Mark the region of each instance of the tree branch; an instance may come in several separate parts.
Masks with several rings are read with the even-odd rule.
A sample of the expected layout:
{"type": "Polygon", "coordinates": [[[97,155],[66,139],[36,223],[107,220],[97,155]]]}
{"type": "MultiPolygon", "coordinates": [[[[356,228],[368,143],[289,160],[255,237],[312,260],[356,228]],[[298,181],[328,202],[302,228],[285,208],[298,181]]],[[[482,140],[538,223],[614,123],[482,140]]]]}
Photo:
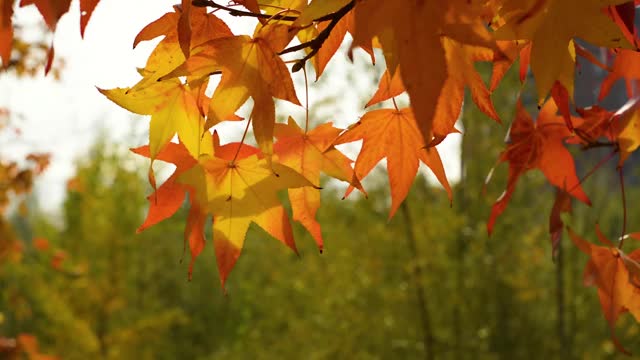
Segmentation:
{"type": "MultiPolygon", "coordinates": [[[[339,21],[355,6],[355,0],[353,0],[338,11],[312,20],[314,22],[330,21],[329,25],[312,40],[300,44],[283,50],[277,54],[281,55],[308,48],[312,49],[305,57],[295,62],[292,68],[292,72],[296,72],[300,70],[311,57],[315,56],[339,21]]],[[[241,16],[252,17],[262,19],[267,19],[293,21],[297,20],[299,16],[275,15],[264,14],[235,9],[227,6],[221,5],[212,0],[193,0],[192,5],[200,7],[211,7],[226,11],[233,16],[241,16]]]]}
{"type": "Polygon", "coordinates": [[[329,20],[331,21],[327,27],[323,31],[319,33],[317,37],[310,41],[282,50],[279,54],[280,55],[293,52],[307,48],[312,49],[306,56],[295,63],[292,68],[292,72],[297,72],[303,67],[308,60],[315,56],[339,21],[355,6],[355,0],[353,0],[338,11],[314,20],[314,22],[319,21],[325,21],[329,20]]]}
{"type": "Polygon", "coordinates": [[[210,0],[193,0],[192,5],[199,7],[210,7],[226,11],[232,16],[247,17],[251,17],[263,19],[283,20],[290,21],[295,21],[297,18],[297,16],[278,15],[272,15],[259,13],[255,13],[248,11],[240,10],[225,6],[219,4],[214,1],[210,0]]]}

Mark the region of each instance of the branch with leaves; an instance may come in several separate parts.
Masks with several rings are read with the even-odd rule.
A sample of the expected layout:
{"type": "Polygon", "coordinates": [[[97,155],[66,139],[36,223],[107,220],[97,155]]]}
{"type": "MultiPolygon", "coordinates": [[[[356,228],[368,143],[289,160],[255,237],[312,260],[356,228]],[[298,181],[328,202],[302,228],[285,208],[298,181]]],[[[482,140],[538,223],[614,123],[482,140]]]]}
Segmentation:
{"type": "MultiPolygon", "coordinates": [[[[296,252],[290,219],[300,222],[323,249],[323,233],[315,215],[320,207],[320,177],[322,173],[346,183],[345,198],[356,189],[365,193],[361,182],[381,160],[386,159],[391,193],[390,218],[402,206],[422,162],[433,172],[451,200],[453,195],[436,145],[459,130],[455,128],[468,89],[474,104],[497,124],[504,122],[493,107],[493,92],[516,61],[523,86],[507,135],[508,141],[497,162],[510,168],[505,189],[492,207],[487,227],[490,234],[507,208],[522,176],[539,169],[558,194],[550,216],[550,236],[555,254],[564,225],[559,214],[570,211],[574,199],[588,206],[592,202],[581,184],[610,159],[617,156],[622,197],[622,239],[628,238],[626,200],[622,168],[640,145],[640,105],[636,88],[640,80],[637,30],[634,26],[635,2],[583,0],[545,1],[499,0],[406,1],[294,0],[285,8],[254,0],[240,0],[226,6],[211,0],[182,0],[180,4],[141,30],[133,44],[162,37],[140,74],[142,79],[128,87],[100,91],[111,100],[129,111],[150,117],[149,143],[133,151],[154,161],[165,161],[177,166],[173,175],[158,187],[151,166],[148,175],[153,188],[148,215],[140,231],[175,214],[188,196],[190,208],[183,237],[192,255],[191,268],[207,242],[203,229],[207,218],[213,218],[213,242],[223,285],[240,255],[248,227],[252,222],[296,252]],[[383,56],[387,68],[366,108],[382,102],[383,108],[366,110],[344,130],[321,118],[319,127],[309,129],[308,85],[304,85],[307,112],[303,129],[293,117],[275,106],[275,98],[301,106],[291,73],[311,66],[319,79],[348,34],[352,37],[350,51],[364,50],[372,57],[383,56]],[[600,95],[588,109],[575,106],[576,55],[609,74],[600,84],[600,95]],[[586,150],[608,146],[614,151],[584,176],[579,176],[571,148],[586,150]],[[629,101],[618,109],[605,109],[598,106],[618,80],[626,82],[629,101]],[[245,133],[239,141],[221,145],[217,125],[229,121],[246,121],[245,133]],[[260,20],[252,34],[234,34],[217,13],[260,20]],[[363,140],[355,164],[335,146],[363,140]],[[478,62],[490,63],[492,70],[488,84],[475,68],[478,62]],[[578,38],[601,48],[608,56],[600,57],[574,41],[578,38]],[[287,189],[293,214],[287,212],[276,194],[287,189]],[[301,50],[307,52],[301,59],[285,62],[281,56],[301,50]],[[408,95],[410,105],[401,108],[393,99],[402,94],[408,95]],[[250,98],[254,102],[248,114],[236,114],[250,98]],[[213,75],[221,77],[211,94],[208,90],[213,75]],[[525,82],[535,78],[535,90],[530,94],[525,82]],[[257,146],[248,145],[250,126],[257,146]],[[276,124],[277,114],[289,121],[276,124]],[[539,111],[535,119],[529,113],[537,107],[539,111]]],[[[629,242],[614,243],[599,235],[603,248],[585,242],[570,232],[574,245],[593,257],[587,267],[601,298],[617,306],[603,309],[613,332],[618,316],[628,311],[639,321],[640,283],[635,280],[640,264],[636,249],[623,253],[629,242]]],[[[5,68],[15,63],[12,46],[14,1],[0,1],[0,57],[5,68]]],[[[72,0],[33,2],[20,1],[20,6],[35,4],[51,32],[72,0]]],[[[80,0],[82,34],[98,0],[80,0]]]]}

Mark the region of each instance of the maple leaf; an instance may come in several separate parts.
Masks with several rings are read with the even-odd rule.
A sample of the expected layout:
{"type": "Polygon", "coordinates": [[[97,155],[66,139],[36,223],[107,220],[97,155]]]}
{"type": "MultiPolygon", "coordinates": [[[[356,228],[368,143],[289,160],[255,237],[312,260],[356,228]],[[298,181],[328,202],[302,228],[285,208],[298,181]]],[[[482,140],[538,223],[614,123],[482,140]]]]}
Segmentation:
{"type": "MultiPolygon", "coordinates": [[[[420,161],[429,167],[446,190],[451,200],[452,193],[437,149],[433,147],[426,149],[424,141],[417,126],[413,111],[409,108],[397,109],[380,109],[367,112],[357,123],[352,126],[336,140],[335,144],[341,144],[359,140],[363,140],[362,148],[356,160],[355,167],[355,172],[358,179],[364,178],[382,158],[387,158],[387,167],[392,200],[389,218],[393,216],[407,195],[417,173],[420,161]]],[[[345,196],[349,194],[354,188],[350,187],[345,196]]]]}
{"type": "Polygon", "coordinates": [[[591,203],[582,188],[576,173],[573,157],[564,145],[564,140],[571,135],[562,117],[556,115],[557,108],[553,100],[549,99],[540,111],[536,123],[532,119],[519,100],[517,107],[516,116],[509,131],[510,142],[506,149],[500,154],[499,162],[509,162],[509,169],[506,189],[493,206],[487,226],[489,235],[493,231],[493,227],[497,218],[506,208],[515,188],[517,182],[521,175],[530,170],[535,169],[541,170],[549,182],[556,187],[567,192],[573,197],[589,205],[591,203]]]}
{"type": "Polygon", "coordinates": [[[628,311],[635,317],[636,321],[640,321],[640,271],[640,250],[636,250],[627,255],[617,248],[605,237],[597,225],[596,230],[599,240],[606,246],[599,246],[591,244],[574,233],[571,228],[567,228],[570,238],[581,251],[589,256],[589,261],[586,266],[584,274],[585,285],[595,285],[598,289],[598,294],[603,313],[609,325],[613,342],[623,353],[630,355],[621,345],[615,335],[615,325],[620,315],[628,311]]]}
{"type": "Polygon", "coordinates": [[[519,78],[521,83],[524,83],[527,77],[530,62],[531,48],[531,42],[527,41],[497,41],[496,44],[500,48],[500,52],[496,52],[493,59],[493,65],[491,78],[489,82],[489,90],[492,92],[496,90],[504,76],[514,63],[519,59],[519,78]]]}
{"type": "Polygon", "coordinates": [[[0,60],[2,60],[3,66],[4,68],[8,67],[10,62],[13,38],[13,28],[12,24],[13,6],[13,1],[5,1],[0,2],[0,60]]]}
{"type": "Polygon", "coordinates": [[[496,43],[501,52],[494,52],[494,55],[492,59],[492,72],[489,84],[489,91],[492,92],[497,88],[509,69],[518,58],[520,58],[520,79],[523,83],[529,64],[526,55],[529,53],[525,51],[524,57],[522,54],[524,49],[530,49],[530,42],[499,41],[496,43]]]}
{"type": "Polygon", "coordinates": [[[565,191],[558,189],[556,195],[549,219],[549,233],[551,237],[552,257],[555,259],[558,253],[562,232],[564,227],[564,223],[561,217],[561,213],[571,213],[572,209],[571,196],[565,191]]]}
{"type": "Polygon", "coordinates": [[[206,77],[215,72],[222,72],[222,78],[211,99],[205,130],[229,118],[251,97],[255,100],[251,116],[255,138],[260,148],[269,161],[273,146],[273,130],[275,123],[275,108],[273,97],[286,100],[296,105],[300,105],[288,70],[277,54],[291,39],[287,25],[279,24],[270,24],[265,26],[259,25],[253,38],[246,36],[236,36],[217,39],[205,43],[182,65],[166,77],[189,75],[196,77],[206,77]]]}
{"type": "Polygon", "coordinates": [[[609,93],[614,84],[619,80],[623,79],[625,84],[628,97],[633,97],[633,81],[640,80],[640,55],[638,52],[629,50],[622,49],[617,53],[610,72],[606,78],[602,81],[598,101],[602,101],[609,93]]]}
{"type": "MultiPolygon", "coordinates": [[[[149,139],[151,159],[155,159],[157,155],[176,133],[195,159],[199,156],[204,123],[193,90],[187,85],[182,85],[178,79],[172,79],[159,82],[138,91],[128,88],[119,88],[107,90],[97,89],[105,96],[120,106],[132,112],[143,115],[151,115],[149,134],[149,139]]],[[[200,89],[196,89],[196,94],[200,89]]]]}
{"type": "Polygon", "coordinates": [[[375,93],[365,106],[368,107],[389,99],[393,98],[400,95],[406,91],[405,87],[402,81],[401,73],[400,69],[396,69],[392,76],[391,73],[387,68],[383,74],[380,79],[378,83],[378,87],[375,93]]]}
{"type": "Polygon", "coordinates": [[[80,26],[81,36],[84,37],[85,30],[93,12],[100,0],[80,0],[80,26]]]}
{"type": "Polygon", "coordinates": [[[609,5],[617,5],[625,2],[625,0],[507,0],[499,11],[499,15],[504,19],[505,24],[496,30],[494,34],[497,40],[530,40],[532,44],[531,53],[531,68],[535,79],[539,101],[544,100],[556,81],[560,82],[567,90],[570,95],[574,93],[575,50],[572,40],[577,37],[598,46],[622,48],[633,48],[612,20],[606,16],[602,9],[609,5]]]}
{"type": "Polygon", "coordinates": [[[335,13],[350,4],[354,0],[313,0],[309,5],[305,7],[292,26],[302,28],[310,25],[312,21],[333,13],[335,13]]]}
{"type": "MultiPolygon", "coordinates": [[[[150,40],[159,36],[165,36],[150,55],[145,67],[142,71],[143,78],[131,88],[121,88],[109,90],[99,90],[111,100],[132,112],[144,115],[151,115],[150,130],[150,140],[151,160],[155,157],[176,133],[195,159],[201,154],[200,144],[205,127],[201,109],[209,100],[204,93],[208,84],[207,80],[202,80],[189,76],[185,85],[177,79],[166,79],[159,81],[160,77],[166,74],[185,61],[183,49],[185,31],[189,36],[188,46],[192,48],[212,39],[233,36],[224,22],[212,14],[208,14],[204,8],[191,9],[189,4],[188,9],[189,18],[188,26],[184,24],[184,13],[182,8],[176,7],[175,12],[167,13],[141,30],[134,41],[134,47],[142,41],[150,40]]],[[[229,118],[234,118],[233,113],[229,118]]]]}
{"type": "Polygon", "coordinates": [[[206,42],[214,39],[233,36],[233,34],[225,23],[212,13],[207,13],[205,8],[197,8],[185,7],[189,12],[183,11],[184,7],[174,7],[174,12],[167,13],[143,28],[136,37],[133,44],[134,49],[140,42],[151,40],[160,36],[165,36],[151,53],[145,65],[143,74],[144,78],[133,88],[137,90],[153,84],[161,77],[168,74],[186,60],[186,51],[189,47],[189,53],[197,47],[206,42]]]}
{"type": "Polygon", "coordinates": [[[55,356],[45,355],[40,352],[37,338],[34,335],[26,333],[20,333],[17,338],[16,341],[21,351],[25,353],[28,359],[39,360],[58,360],[59,358],[55,356]]]}
{"type": "MultiPolygon", "coordinates": [[[[446,37],[442,37],[442,45],[445,51],[447,64],[447,76],[441,92],[438,96],[438,102],[436,106],[432,127],[433,136],[440,141],[454,130],[454,126],[460,115],[462,109],[465,88],[469,86],[473,100],[481,111],[499,123],[500,119],[495,110],[490,97],[490,93],[474,66],[474,61],[491,61],[496,53],[490,49],[477,46],[465,45],[446,37]]],[[[367,107],[401,94],[405,89],[402,81],[401,70],[397,69],[392,77],[387,69],[381,78],[377,92],[366,105],[367,107]]],[[[430,137],[424,140],[430,142],[430,137]]]]}
{"type": "Polygon", "coordinates": [[[441,35],[445,35],[457,41],[490,47],[496,47],[482,20],[481,11],[486,11],[476,3],[460,0],[445,2],[433,1],[427,2],[419,1],[415,2],[379,1],[360,2],[355,9],[355,24],[353,46],[370,46],[372,38],[376,37],[382,46],[388,69],[393,73],[400,65],[402,69],[402,80],[407,90],[421,132],[425,139],[430,139],[438,103],[448,75],[453,75],[447,68],[446,53],[441,40],[441,35]]]}
{"type": "MultiPolygon", "coordinates": [[[[146,219],[136,232],[140,232],[174,215],[184,203],[187,193],[190,193],[190,207],[184,233],[184,243],[189,245],[191,257],[188,274],[190,280],[195,260],[205,247],[205,240],[203,230],[206,217],[206,212],[195,199],[194,189],[177,181],[182,174],[198,164],[183,144],[170,142],[156,155],[158,160],[174,164],[176,168],[173,174],[147,198],[149,202],[149,208],[146,219]]],[[[131,150],[135,153],[147,157],[151,157],[150,146],[146,145],[131,150]]],[[[212,155],[213,151],[211,137],[205,137],[205,150],[204,154],[212,155]]]]}
{"type": "Polygon", "coordinates": [[[272,236],[297,252],[294,241],[288,215],[276,196],[278,191],[283,189],[313,186],[306,178],[291,168],[276,162],[270,163],[256,155],[249,155],[245,158],[239,158],[240,151],[236,151],[237,156],[231,151],[217,151],[214,157],[201,157],[200,164],[181,175],[179,181],[194,188],[196,192],[195,199],[213,215],[213,238],[220,278],[223,287],[230,272],[240,255],[249,225],[254,222],[272,236]]]}
{"type": "Polygon", "coordinates": [[[618,118],[614,117],[614,113],[598,106],[594,106],[586,108],[581,108],[575,109],[581,118],[573,118],[575,126],[574,129],[575,133],[579,135],[567,139],[567,143],[589,145],[595,142],[600,138],[603,137],[610,141],[615,141],[618,131],[618,118]]]}
{"type": "Polygon", "coordinates": [[[419,128],[425,139],[429,139],[432,132],[433,119],[438,98],[446,79],[446,60],[444,50],[441,45],[438,30],[439,19],[434,19],[437,13],[436,9],[432,9],[434,2],[421,3],[388,1],[380,2],[369,1],[360,3],[355,8],[355,24],[353,46],[370,46],[372,38],[377,37],[382,45],[387,61],[387,68],[393,71],[400,65],[403,70],[403,82],[407,88],[418,123],[419,128]]]}
{"type": "MultiPolygon", "coordinates": [[[[348,182],[352,186],[364,192],[351,167],[352,161],[331,145],[338,137],[343,130],[333,127],[332,123],[325,123],[308,132],[300,128],[295,121],[290,117],[287,124],[276,124],[275,133],[277,141],[274,145],[274,152],[278,157],[279,162],[290,167],[301,174],[313,184],[319,186],[321,172],[340,180],[348,182]]],[[[324,247],[320,225],[316,219],[316,213],[320,206],[320,192],[318,188],[310,187],[288,189],[288,193],[293,211],[293,219],[300,222],[312,235],[321,251],[324,247]]]]}
{"type": "MultiPolygon", "coordinates": [[[[311,58],[311,62],[314,67],[317,81],[324,71],[327,65],[340,47],[349,29],[352,22],[353,12],[349,12],[336,23],[331,30],[328,36],[322,43],[316,54],[311,58]]],[[[299,30],[297,36],[301,43],[309,42],[315,39],[330,26],[330,21],[321,22],[314,26],[310,26],[299,30]]],[[[305,52],[309,53],[313,50],[310,48],[305,48],[305,52]]]]}
{"type": "Polygon", "coordinates": [[[620,156],[618,167],[621,167],[631,153],[635,151],[640,145],[640,98],[635,98],[630,100],[613,114],[614,117],[618,118],[619,124],[615,124],[619,126],[617,135],[617,139],[620,156]]]}
{"type": "Polygon", "coordinates": [[[55,31],[58,22],[61,17],[68,11],[70,6],[71,0],[20,0],[20,7],[31,5],[35,5],[45,21],[45,22],[51,31],[55,31]]]}
{"type": "MultiPolygon", "coordinates": [[[[147,197],[150,203],[149,211],[145,220],[141,226],[136,231],[141,232],[149,227],[154,225],[172,216],[183,205],[187,190],[183,184],[176,182],[177,177],[184,172],[196,165],[198,163],[188,152],[184,145],[171,142],[167,144],[157,156],[157,159],[166,162],[176,165],[176,169],[172,175],[151,195],[147,197]]],[[[141,156],[150,157],[150,147],[147,145],[131,149],[131,151],[141,156]]]]}

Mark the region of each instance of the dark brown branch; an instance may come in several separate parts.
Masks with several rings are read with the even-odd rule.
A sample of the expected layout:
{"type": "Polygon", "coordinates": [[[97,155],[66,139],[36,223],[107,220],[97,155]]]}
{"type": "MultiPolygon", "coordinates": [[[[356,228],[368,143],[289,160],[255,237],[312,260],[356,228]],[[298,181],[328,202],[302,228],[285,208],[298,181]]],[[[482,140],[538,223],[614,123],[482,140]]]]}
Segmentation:
{"type": "MultiPolygon", "coordinates": [[[[339,21],[355,6],[355,0],[353,0],[336,12],[328,14],[313,20],[312,22],[330,21],[329,25],[312,40],[283,50],[278,54],[281,55],[308,48],[312,50],[303,58],[295,62],[292,68],[292,72],[296,72],[300,70],[311,57],[315,56],[339,21]]],[[[267,19],[293,21],[297,20],[298,16],[277,15],[271,15],[235,9],[227,6],[221,5],[212,0],[193,0],[192,5],[200,7],[211,7],[226,11],[233,16],[242,16],[267,19]]]]}
{"type": "Polygon", "coordinates": [[[290,21],[295,21],[298,16],[277,15],[272,15],[259,13],[255,13],[248,11],[240,10],[218,4],[211,0],[193,0],[192,5],[199,7],[210,7],[226,11],[232,16],[247,17],[251,17],[263,19],[283,20],[290,21]]]}
{"type": "Polygon", "coordinates": [[[613,142],[599,142],[595,141],[597,142],[592,142],[587,144],[583,146],[583,150],[594,149],[592,148],[611,147],[617,147],[618,145],[617,143],[613,142]]]}
{"type": "Polygon", "coordinates": [[[292,52],[308,48],[312,49],[306,56],[295,63],[292,68],[292,72],[297,72],[303,67],[308,60],[315,56],[339,21],[355,6],[355,0],[353,0],[336,12],[314,20],[315,21],[325,21],[330,19],[330,23],[323,31],[319,33],[317,37],[310,41],[285,49],[278,54],[281,55],[292,52]]]}

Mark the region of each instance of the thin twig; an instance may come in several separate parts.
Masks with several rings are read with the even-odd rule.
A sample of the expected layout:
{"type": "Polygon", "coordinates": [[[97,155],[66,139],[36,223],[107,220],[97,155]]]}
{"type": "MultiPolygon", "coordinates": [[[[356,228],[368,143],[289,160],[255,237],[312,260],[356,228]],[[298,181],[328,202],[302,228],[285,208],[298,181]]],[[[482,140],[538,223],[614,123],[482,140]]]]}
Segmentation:
{"type": "Polygon", "coordinates": [[[616,147],[618,144],[614,142],[592,142],[583,146],[583,150],[594,149],[592,148],[611,147],[616,147]]]}
{"type": "Polygon", "coordinates": [[[309,94],[308,79],[307,75],[306,68],[303,67],[304,78],[305,84],[305,134],[307,134],[309,126],[309,94]]]}
{"type": "MultiPolygon", "coordinates": [[[[283,50],[277,54],[281,55],[308,48],[312,50],[303,58],[295,62],[292,68],[292,72],[296,72],[300,70],[311,57],[315,56],[339,21],[355,6],[356,0],[352,0],[342,8],[334,13],[328,14],[312,20],[311,23],[315,22],[330,21],[329,25],[312,40],[288,48],[283,50]]],[[[296,21],[299,16],[290,16],[277,14],[273,15],[235,9],[227,6],[221,5],[212,0],[193,0],[192,5],[200,7],[211,7],[226,11],[233,16],[239,16],[252,17],[262,19],[296,21]]]]}
{"type": "Polygon", "coordinates": [[[297,16],[293,16],[281,15],[274,16],[267,14],[258,13],[254,13],[249,11],[240,10],[221,5],[211,0],[193,0],[192,5],[199,7],[210,7],[226,11],[230,14],[229,15],[241,17],[251,17],[263,19],[283,20],[290,21],[295,21],[297,18],[297,16]]]}
{"type": "MultiPolygon", "coordinates": [[[[260,13],[256,13],[249,11],[240,10],[219,4],[212,0],[193,0],[192,5],[199,7],[210,7],[226,11],[232,16],[245,17],[251,17],[263,19],[282,20],[289,21],[293,21],[297,20],[297,16],[277,15],[279,16],[273,17],[272,15],[260,13]]],[[[319,22],[332,20],[338,12],[329,14],[323,16],[312,20],[312,22],[319,22]]],[[[355,2],[356,1],[352,1],[352,7],[355,2]]]]}
{"type": "Polygon", "coordinates": [[[249,117],[249,119],[245,128],[240,142],[238,145],[238,147],[233,159],[231,163],[234,164],[241,150],[243,144],[247,135],[249,127],[251,123],[252,117],[249,117]]]}
{"type": "Polygon", "coordinates": [[[397,105],[395,97],[392,97],[392,101],[396,111],[399,111],[398,105],[397,105]]]}
{"type": "Polygon", "coordinates": [[[582,184],[601,167],[613,157],[618,151],[616,148],[615,150],[611,152],[608,156],[604,158],[600,161],[586,174],[580,179],[578,183],[573,186],[573,187],[566,192],[570,193],[572,192],[582,184]]]}
{"type": "Polygon", "coordinates": [[[619,243],[618,248],[621,249],[623,245],[626,231],[627,215],[626,197],[625,192],[624,180],[624,176],[622,167],[621,166],[618,170],[620,183],[621,193],[622,199],[623,211],[622,232],[620,238],[621,239],[619,243]]]}
{"type": "Polygon", "coordinates": [[[319,50],[330,35],[332,31],[340,20],[355,6],[355,0],[353,0],[336,12],[330,15],[330,19],[322,19],[325,17],[313,20],[316,21],[322,21],[329,20],[331,21],[327,27],[323,31],[319,33],[317,37],[312,40],[288,48],[281,51],[279,55],[293,52],[307,48],[312,49],[306,56],[295,63],[292,68],[292,72],[296,72],[300,70],[309,59],[316,55],[319,50]]]}

